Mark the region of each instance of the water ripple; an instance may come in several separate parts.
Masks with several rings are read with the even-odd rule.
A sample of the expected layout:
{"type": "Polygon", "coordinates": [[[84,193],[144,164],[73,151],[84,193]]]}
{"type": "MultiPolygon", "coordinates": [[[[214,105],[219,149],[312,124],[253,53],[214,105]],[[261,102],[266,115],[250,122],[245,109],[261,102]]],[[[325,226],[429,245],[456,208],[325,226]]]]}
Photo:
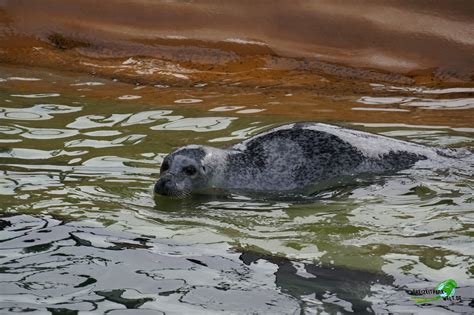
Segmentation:
{"type": "Polygon", "coordinates": [[[21,148],[13,148],[5,150],[0,150],[0,157],[3,158],[26,159],[27,160],[38,160],[49,159],[54,157],[67,156],[75,156],[84,154],[88,151],[68,151],[60,149],[56,150],[52,150],[50,151],[37,149],[21,148]]]}
{"type": "Polygon", "coordinates": [[[57,93],[42,93],[38,94],[15,94],[9,95],[13,97],[28,98],[45,98],[54,97],[58,97],[61,95],[57,93]]]}
{"type": "Polygon", "coordinates": [[[133,145],[141,142],[142,139],[146,137],[146,135],[138,134],[133,134],[110,140],[81,139],[71,141],[64,143],[65,147],[69,148],[80,147],[105,148],[110,147],[114,147],[128,145],[133,145]]]}
{"type": "MultiPolygon", "coordinates": [[[[133,309],[144,312],[219,313],[223,303],[230,312],[288,313],[289,309],[303,313],[372,312],[469,311],[468,303],[418,306],[411,302],[404,289],[431,287],[450,276],[460,283],[459,293],[469,296],[474,285],[471,275],[473,250],[469,229],[473,222],[472,178],[474,161],[465,154],[448,161],[422,161],[412,168],[393,175],[364,179],[321,193],[312,199],[296,198],[292,200],[240,194],[174,200],[152,194],[164,156],[176,148],[191,143],[216,143],[220,148],[289,119],[301,120],[310,107],[298,103],[314,105],[319,113],[363,117],[363,113],[349,110],[359,99],[359,109],[404,111],[405,123],[390,121],[393,115],[369,115],[371,123],[351,122],[356,128],[434,146],[471,147],[474,129],[468,126],[467,109],[472,109],[472,98],[460,98],[473,91],[464,88],[432,89],[412,86],[405,90],[394,87],[373,87],[374,95],[327,99],[290,89],[251,93],[238,92],[246,87],[231,86],[231,92],[210,85],[178,89],[168,86],[159,86],[167,89],[126,89],[144,96],[154,92],[165,105],[113,101],[124,83],[103,80],[105,85],[99,88],[95,78],[81,79],[66,77],[54,85],[66,97],[57,96],[57,104],[40,104],[33,98],[10,98],[10,94],[25,96],[34,91],[51,80],[36,73],[28,76],[43,80],[1,83],[2,90],[11,86],[26,88],[3,93],[5,107],[0,107],[0,204],[1,214],[33,214],[0,218],[0,313],[15,311],[117,313],[133,309]],[[101,97],[77,97],[77,86],[84,86],[101,97]],[[174,102],[194,104],[190,100],[206,100],[207,106],[177,106],[174,102]],[[233,113],[239,117],[211,117],[220,113],[233,113]],[[285,118],[272,114],[288,107],[285,118]],[[454,120],[445,119],[448,113],[436,109],[448,109],[454,120]],[[251,114],[265,108],[267,115],[251,114]],[[49,215],[57,215],[65,220],[54,219],[49,215]]],[[[141,60],[130,59],[123,67],[138,66],[141,60]]],[[[10,72],[3,77],[19,76],[10,72]]]]}
{"type": "Polygon", "coordinates": [[[19,120],[47,120],[53,118],[53,114],[59,114],[72,113],[77,112],[82,110],[82,107],[74,107],[65,105],[51,104],[37,104],[32,107],[28,108],[14,108],[0,107],[0,119],[19,120]]]}
{"type": "Polygon", "coordinates": [[[228,128],[232,121],[238,119],[234,117],[198,117],[196,118],[185,118],[174,121],[160,125],[154,126],[149,129],[156,130],[183,130],[199,132],[205,132],[221,130],[228,128]]]}

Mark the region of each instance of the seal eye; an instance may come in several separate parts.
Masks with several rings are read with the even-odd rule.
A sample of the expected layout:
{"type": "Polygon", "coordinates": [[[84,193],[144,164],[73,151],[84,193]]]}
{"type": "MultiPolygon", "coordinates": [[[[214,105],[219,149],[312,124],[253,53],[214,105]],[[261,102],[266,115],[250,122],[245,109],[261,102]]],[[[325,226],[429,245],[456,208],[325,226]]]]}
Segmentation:
{"type": "Polygon", "coordinates": [[[164,162],[161,166],[161,172],[164,172],[168,170],[169,168],[169,164],[168,162],[164,162]]]}
{"type": "Polygon", "coordinates": [[[195,175],[197,171],[195,167],[191,165],[190,166],[184,167],[183,170],[187,175],[191,176],[195,175]]]}

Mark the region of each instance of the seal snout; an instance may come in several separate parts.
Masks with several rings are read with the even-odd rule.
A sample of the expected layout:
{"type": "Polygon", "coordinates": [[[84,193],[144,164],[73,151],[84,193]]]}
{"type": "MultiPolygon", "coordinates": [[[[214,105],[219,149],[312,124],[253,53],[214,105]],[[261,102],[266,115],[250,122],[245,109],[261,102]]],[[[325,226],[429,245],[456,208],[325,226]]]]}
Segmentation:
{"type": "Polygon", "coordinates": [[[175,175],[167,173],[159,178],[154,187],[154,193],[175,198],[184,198],[190,194],[190,189],[187,188],[182,179],[178,178],[174,177],[175,175]]]}
{"type": "Polygon", "coordinates": [[[162,177],[156,183],[154,187],[154,191],[156,194],[165,195],[171,195],[173,190],[172,187],[170,178],[162,177]]]}

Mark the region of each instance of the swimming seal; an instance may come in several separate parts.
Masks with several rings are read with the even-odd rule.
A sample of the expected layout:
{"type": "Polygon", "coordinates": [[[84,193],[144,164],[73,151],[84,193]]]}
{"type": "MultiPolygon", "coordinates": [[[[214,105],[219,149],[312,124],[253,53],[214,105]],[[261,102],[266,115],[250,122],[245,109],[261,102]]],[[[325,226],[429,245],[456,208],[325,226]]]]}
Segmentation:
{"type": "Polygon", "coordinates": [[[156,193],[180,198],[193,194],[205,193],[213,190],[297,193],[308,191],[319,185],[322,187],[348,176],[354,176],[366,173],[380,173],[408,168],[417,162],[437,155],[437,150],[413,143],[373,134],[321,123],[306,122],[284,125],[254,136],[227,149],[221,149],[208,146],[190,145],[178,149],[166,156],[162,162],[159,179],[154,188],[156,193]]]}

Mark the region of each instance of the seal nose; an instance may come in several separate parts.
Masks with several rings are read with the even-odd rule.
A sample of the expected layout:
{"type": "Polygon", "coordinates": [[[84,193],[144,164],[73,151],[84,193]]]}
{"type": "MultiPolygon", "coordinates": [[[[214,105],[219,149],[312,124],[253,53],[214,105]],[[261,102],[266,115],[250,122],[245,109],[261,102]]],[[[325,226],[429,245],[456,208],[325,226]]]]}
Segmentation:
{"type": "Polygon", "coordinates": [[[154,192],[158,194],[165,195],[167,195],[169,190],[169,184],[170,180],[166,178],[160,178],[156,183],[154,187],[154,192]]]}

